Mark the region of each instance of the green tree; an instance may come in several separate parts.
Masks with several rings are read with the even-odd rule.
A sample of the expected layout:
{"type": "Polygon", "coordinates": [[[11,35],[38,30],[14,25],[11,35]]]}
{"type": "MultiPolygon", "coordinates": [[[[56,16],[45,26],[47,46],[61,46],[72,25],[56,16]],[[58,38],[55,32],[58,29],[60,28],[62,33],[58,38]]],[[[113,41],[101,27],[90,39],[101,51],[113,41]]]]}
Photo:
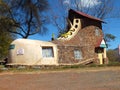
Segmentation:
{"type": "Polygon", "coordinates": [[[120,56],[118,50],[118,48],[114,49],[113,50],[111,49],[107,50],[107,56],[109,60],[109,61],[113,62],[120,61],[120,56]]]}
{"type": "MultiPolygon", "coordinates": [[[[7,3],[5,3],[1,0],[0,1],[0,59],[2,59],[6,57],[8,53],[8,49],[10,44],[13,39],[15,39],[16,36],[8,32],[7,33],[7,28],[11,29],[12,28],[11,25],[13,22],[12,23],[11,19],[6,17],[8,15],[8,11],[7,10],[8,6],[5,4],[7,3]]],[[[17,29],[12,29],[15,30],[17,29]]]]}
{"type": "Polygon", "coordinates": [[[7,31],[7,29],[13,29],[15,32],[15,30],[17,30],[12,28],[11,25],[12,23],[10,19],[5,18],[1,16],[0,21],[0,59],[3,58],[5,58],[6,57],[8,53],[8,49],[10,44],[16,37],[17,36],[7,31]]]}
{"type": "Polygon", "coordinates": [[[114,51],[110,49],[110,50],[107,51],[107,57],[108,57],[110,61],[115,61],[116,59],[116,53],[114,53],[114,51]]]}
{"type": "Polygon", "coordinates": [[[0,59],[2,59],[6,57],[7,57],[8,53],[9,46],[11,42],[12,42],[14,38],[13,39],[13,35],[12,35],[8,32],[6,32],[1,30],[0,35],[0,59]]]}
{"type": "MultiPolygon", "coordinates": [[[[11,33],[13,33],[19,35],[24,38],[28,38],[31,35],[38,34],[36,33],[44,34],[46,31],[47,30],[44,25],[48,22],[46,22],[47,19],[44,13],[42,12],[48,9],[48,4],[47,0],[5,0],[4,3],[4,5],[2,7],[6,10],[6,14],[2,14],[3,17],[1,18],[5,21],[3,22],[8,24],[6,25],[5,23],[4,28],[4,29],[11,33]]],[[[1,11],[0,11],[1,13],[3,12],[1,11]]]]}
{"type": "Polygon", "coordinates": [[[116,37],[117,36],[115,36],[111,34],[105,34],[104,36],[106,43],[107,41],[107,43],[109,47],[109,42],[114,41],[116,37]]]}

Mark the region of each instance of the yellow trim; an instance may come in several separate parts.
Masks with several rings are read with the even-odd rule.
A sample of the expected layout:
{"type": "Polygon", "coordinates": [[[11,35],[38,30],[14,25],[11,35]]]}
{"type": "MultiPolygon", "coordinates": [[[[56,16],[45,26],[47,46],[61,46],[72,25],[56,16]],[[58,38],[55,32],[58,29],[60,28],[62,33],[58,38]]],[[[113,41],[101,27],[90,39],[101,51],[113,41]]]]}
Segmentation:
{"type": "Polygon", "coordinates": [[[98,56],[100,64],[103,64],[103,57],[102,53],[98,53],[98,56]]]}

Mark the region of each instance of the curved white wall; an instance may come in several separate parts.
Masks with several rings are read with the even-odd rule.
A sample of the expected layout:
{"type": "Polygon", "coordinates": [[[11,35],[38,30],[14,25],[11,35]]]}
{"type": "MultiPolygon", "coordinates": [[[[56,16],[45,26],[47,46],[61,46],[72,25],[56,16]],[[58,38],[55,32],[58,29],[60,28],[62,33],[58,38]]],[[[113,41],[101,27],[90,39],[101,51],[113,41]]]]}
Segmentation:
{"type": "Polygon", "coordinates": [[[56,65],[58,64],[57,57],[58,59],[57,55],[58,51],[57,53],[57,46],[54,44],[50,42],[40,41],[36,40],[22,39],[18,39],[14,41],[10,44],[13,45],[14,43],[15,47],[14,49],[10,49],[9,52],[8,62],[10,62],[7,64],[12,64],[27,65],[56,65]],[[53,49],[53,51],[54,57],[48,57],[46,58],[42,56],[42,47],[52,47],[53,49]],[[20,51],[21,49],[21,53],[20,51]]]}

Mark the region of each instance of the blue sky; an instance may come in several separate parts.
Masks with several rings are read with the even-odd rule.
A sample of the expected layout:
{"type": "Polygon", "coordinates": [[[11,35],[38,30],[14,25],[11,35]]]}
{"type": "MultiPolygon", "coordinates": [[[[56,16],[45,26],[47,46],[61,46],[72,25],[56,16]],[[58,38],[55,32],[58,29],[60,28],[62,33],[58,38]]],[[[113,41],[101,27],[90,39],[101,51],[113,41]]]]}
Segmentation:
{"type": "MultiPolygon", "coordinates": [[[[105,33],[109,33],[115,35],[116,37],[115,41],[111,41],[109,44],[111,45],[107,48],[110,49],[112,49],[117,48],[120,43],[120,18],[110,18],[112,19],[108,19],[104,21],[108,23],[107,24],[103,24],[103,32],[105,33]]],[[[56,27],[51,23],[52,24],[47,25],[48,30],[49,30],[46,34],[42,36],[37,34],[29,37],[29,39],[33,39],[45,41],[50,41],[52,36],[52,32],[53,33],[55,34],[55,38],[57,38],[58,31],[56,27]]],[[[115,0],[116,6],[120,6],[119,5],[120,0],[115,0]]],[[[69,0],[62,0],[65,1],[66,4],[66,2],[69,3],[69,0]]],[[[87,0],[81,0],[84,1],[89,1],[87,0]]],[[[52,6],[53,4],[53,3],[52,3],[50,2],[52,6]]],[[[91,2],[91,7],[93,5],[91,2]]],[[[55,5],[56,2],[54,2],[54,4],[55,5]]],[[[97,1],[98,1],[99,0],[94,0],[97,1]]],[[[95,3],[98,4],[97,2],[95,3]]],[[[88,0],[90,1],[92,0],[88,0]]]]}
{"type": "Polygon", "coordinates": [[[112,49],[117,48],[120,43],[120,18],[115,19],[116,18],[110,19],[106,20],[107,24],[105,25],[104,23],[103,28],[104,33],[109,33],[115,36],[116,36],[116,38],[113,42],[112,40],[109,44],[111,45],[107,48],[112,49]]]}

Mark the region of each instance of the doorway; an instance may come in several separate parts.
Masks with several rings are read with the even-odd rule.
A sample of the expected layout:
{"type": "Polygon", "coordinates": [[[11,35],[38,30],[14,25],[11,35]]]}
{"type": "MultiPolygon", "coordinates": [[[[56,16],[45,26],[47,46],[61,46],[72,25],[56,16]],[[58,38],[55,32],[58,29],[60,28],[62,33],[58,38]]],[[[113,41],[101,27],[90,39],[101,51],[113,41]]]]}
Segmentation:
{"type": "Polygon", "coordinates": [[[104,64],[104,60],[103,62],[104,56],[103,57],[104,52],[104,48],[97,47],[96,49],[95,47],[95,52],[97,53],[99,61],[99,64],[102,64],[100,65],[104,64]]]}

